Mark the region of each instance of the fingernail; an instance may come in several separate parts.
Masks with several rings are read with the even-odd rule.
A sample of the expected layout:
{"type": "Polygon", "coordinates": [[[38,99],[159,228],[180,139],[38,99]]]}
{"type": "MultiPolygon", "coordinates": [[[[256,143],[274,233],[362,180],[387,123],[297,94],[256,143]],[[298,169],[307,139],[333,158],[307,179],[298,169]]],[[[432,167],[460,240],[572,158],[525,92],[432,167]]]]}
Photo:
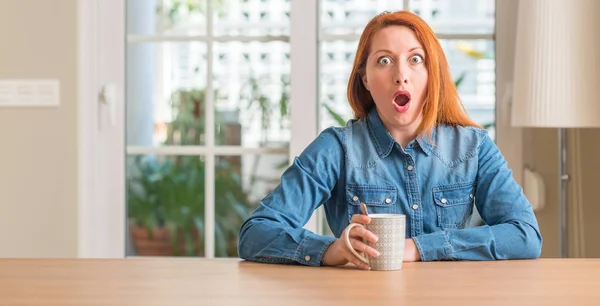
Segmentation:
{"type": "Polygon", "coordinates": [[[375,253],[375,257],[381,256],[380,255],[380,253],[376,250],[373,252],[375,253]]]}

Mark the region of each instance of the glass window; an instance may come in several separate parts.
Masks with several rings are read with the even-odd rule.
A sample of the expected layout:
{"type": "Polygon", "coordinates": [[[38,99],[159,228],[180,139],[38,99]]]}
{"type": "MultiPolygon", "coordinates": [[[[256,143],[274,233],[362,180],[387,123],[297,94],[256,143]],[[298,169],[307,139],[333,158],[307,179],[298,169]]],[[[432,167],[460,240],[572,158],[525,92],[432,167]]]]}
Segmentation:
{"type": "Polygon", "coordinates": [[[275,187],[287,165],[290,139],[289,104],[290,78],[289,10],[291,2],[282,0],[127,0],[127,38],[126,77],[127,189],[128,241],[127,256],[183,256],[236,257],[239,228],[263,197],[275,187]]]}

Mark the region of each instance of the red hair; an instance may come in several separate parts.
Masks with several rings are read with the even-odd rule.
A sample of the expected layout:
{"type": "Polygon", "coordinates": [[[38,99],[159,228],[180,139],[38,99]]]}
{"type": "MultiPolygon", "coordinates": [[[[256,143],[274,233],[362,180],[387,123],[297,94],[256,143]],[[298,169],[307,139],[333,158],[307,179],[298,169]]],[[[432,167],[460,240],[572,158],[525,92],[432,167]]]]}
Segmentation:
{"type": "Polygon", "coordinates": [[[425,63],[428,74],[428,82],[424,99],[422,121],[418,127],[417,134],[430,134],[433,127],[437,124],[443,123],[453,125],[481,127],[468,117],[451,76],[449,67],[443,50],[433,30],[416,14],[406,11],[398,11],[393,13],[385,12],[374,17],[366,26],[360,38],[351,74],[349,79],[347,93],[349,102],[354,112],[356,120],[366,116],[369,111],[374,105],[373,99],[362,83],[362,77],[366,71],[366,63],[372,38],[377,31],[389,26],[406,26],[412,30],[424,49],[425,55],[425,63]]]}

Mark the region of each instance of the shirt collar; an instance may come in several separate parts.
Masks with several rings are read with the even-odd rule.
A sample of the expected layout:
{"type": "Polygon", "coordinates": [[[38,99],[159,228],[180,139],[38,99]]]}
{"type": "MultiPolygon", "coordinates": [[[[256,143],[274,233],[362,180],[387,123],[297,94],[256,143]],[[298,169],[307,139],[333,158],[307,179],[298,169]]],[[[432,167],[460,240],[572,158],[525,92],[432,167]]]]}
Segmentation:
{"type": "MultiPolygon", "coordinates": [[[[373,141],[378,154],[382,157],[389,155],[396,141],[385,128],[375,106],[374,105],[367,115],[367,123],[370,135],[373,141]]],[[[429,140],[426,135],[418,137],[409,143],[409,147],[415,143],[419,145],[422,150],[426,155],[430,155],[434,148],[433,144],[429,140]]],[[[431,138],[434,139],[436,134],[437,126],[433,126],[431,138]]]]}

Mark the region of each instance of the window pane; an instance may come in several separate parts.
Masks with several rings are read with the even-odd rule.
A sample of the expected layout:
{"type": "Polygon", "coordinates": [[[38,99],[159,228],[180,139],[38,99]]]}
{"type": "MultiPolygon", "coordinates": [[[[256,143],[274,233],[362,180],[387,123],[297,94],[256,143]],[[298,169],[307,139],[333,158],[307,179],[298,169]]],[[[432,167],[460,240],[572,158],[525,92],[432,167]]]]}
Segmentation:
{"type": "Polygon", "coordinates": [[[127,156],[127,213],[129,224],[127,256],[204,256],[204,185],[205,175],[204,162],[202,158],[189,156],[127,156]]]}
{"type": "Polygon", "coordinates": [[[479,124],[489,129],[490,135],[494,139],[494,133],[493,125],[495,121],[495,66],[494,41],[482,39],[480,40],[440,40],[441,43],[448,60],[451,72],[457,86],[458,91],[464,105],[472,119],[479,124]]]}
{"type": "Polygon", "coordinates": [[[360,34],[370,19],[384,11],[395,11],[403,9],[403,0],[320,0],[320,21],[321,33],[332,34],[360,34]]]}
{"type": "Polygon", "coordinates": [[[168,35],[206,35],[207,20],[206,16],[207,4],[205,0],[128,0],[129,6],[129,10],[128,15],[134,17],[129,19],[128,23],[135,18],[153,18],[157,34],[168,35]],[[153,7],[153,14],[146,12],[133,11],[137,8],[142,8],[147,9],[153,7]]]}
{"type": "Polygon", "coordinates": [[[289,35],[290,31],[290,5],[291,1],[285,0],[212,0],[214,9],[214,19],[215,24],[213,28],[214,34],[219,36],[223,35],[238,36],[236,35],[251,36],[282,35],[289,35]]]}
{"type": "Polygon", "coordinates": [[[216,157],[215,206],[216,227],[215,232],[215,257],[238,257],[237,244],[239,231],[243,222],[258,205],[263,198],[278,185],[281,175],[288,165],[288,155],[258,155],[226,156],[216,157]]]}
{"type": "Polygon", "coordinates": [[[349,105],[347,97],[347,85],[358,41],[338,41],[322,41],[319,60],[320,62],[320,69],[319,94],[320,98],[319,121],[319,128],[322,130],[331,126],[344,126],[346,121],[353,118],[353,112],[349,105]]]}
{"type": "Polygon", "coordinates": [[[410,0],[409,5],[410,10],[416,13],[426,20],[436,33],[444,33],[457,34],[455,33],[471,34],[475,33],[482,34],[494,33],[495,21],[495,0],[410,0]]]}
{"type": "Polygon", "coordinates": [[[287,146],[290,139],[289,104],[289,76],[291,64],[289,58],[290,49],[288,42],[265,42],[238,42],[214,43],[214,87],[217,93],[215,105],[216,109],[216,118],[218,126],[217,133],[222,133],[221,137],[217,136],[217,144],[238,145],[249,147],[262,147],[267,146],[274,147],[287,146]],[[229,139],[225,138],[228,134],[229,139]]]}
{"type": "Polygon", "coordinates": [[[143,146],[178,145],[204,145],[204,106],[206,79],[206,44],[201,42],[179,43],[164,43],[129,43],[127,47],[127,69],[126,73],[127,81],[127,93],[126,97],[127,113],[127,144],[143,146]]]}

